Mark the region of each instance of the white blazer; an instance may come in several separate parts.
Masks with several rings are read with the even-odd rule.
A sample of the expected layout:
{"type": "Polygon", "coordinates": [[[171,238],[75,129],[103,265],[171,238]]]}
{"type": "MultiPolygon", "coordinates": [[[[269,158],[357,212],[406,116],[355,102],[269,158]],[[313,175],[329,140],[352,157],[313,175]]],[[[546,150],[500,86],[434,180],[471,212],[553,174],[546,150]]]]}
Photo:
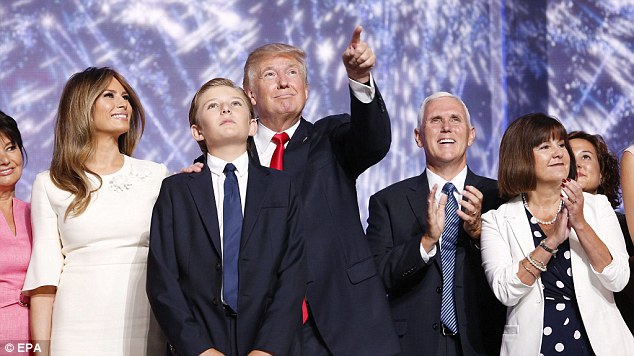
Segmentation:
{"type": "MultiPolygon", "coordinates": [[[[523,284],[518,277],[519,262],[535,249],[530,227],[521,198],[518,196],[495,210],[491,210],[482,216],[483,221],[481,239],[482,264],[489,284],[497,298],[507,307],[507,316],[500,355],[538,355],[540,351],[543,328],[544,295],[541,277],[531,286],[523,284]]],[[[590,343],[596,355],[634,355],[634,339],[621,316],[614,301],[613,293],[622,290],[628,282],[630,274],[627,254],[623,236],[615,213],[605,196],[584,193],[584,218],[608,248],[614,260],[600,274],[592,268],[573,228],[569,236],[573,279],[579,309],[590,343]]]]}

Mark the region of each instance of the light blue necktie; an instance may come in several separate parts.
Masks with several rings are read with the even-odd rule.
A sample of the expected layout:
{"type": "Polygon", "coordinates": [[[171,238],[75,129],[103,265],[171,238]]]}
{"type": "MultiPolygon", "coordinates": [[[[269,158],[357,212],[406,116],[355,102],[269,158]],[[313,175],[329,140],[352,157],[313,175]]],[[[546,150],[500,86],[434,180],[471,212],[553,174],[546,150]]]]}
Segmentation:
{"type": "Polygon", "coordinates": [[[242,215],[241,202],[237,178],[234,172],[236,168],[232,163],[228,163],[225,167],[224,172],[226,177],[224,183],[223,218],[223,297],[225,302],[236,312],[238,311],[238,259],[241,236],[243,215],[242,215]]]}
{"type": "Polygon", "coordinates": [[[447,202],[445,208],[445,225],[441,237],[441,246],[440,250],[443,281],[441,312],[441,321],[445,327],[455,333],[459,332],[457,323],[454,299],[454,278],[455,264],[456,248],[460,219],[457,214],[458,204],[453,193],[455,189],[454,185],[448,181],[443,187],[442,192],[447,195],[447,202]]]}

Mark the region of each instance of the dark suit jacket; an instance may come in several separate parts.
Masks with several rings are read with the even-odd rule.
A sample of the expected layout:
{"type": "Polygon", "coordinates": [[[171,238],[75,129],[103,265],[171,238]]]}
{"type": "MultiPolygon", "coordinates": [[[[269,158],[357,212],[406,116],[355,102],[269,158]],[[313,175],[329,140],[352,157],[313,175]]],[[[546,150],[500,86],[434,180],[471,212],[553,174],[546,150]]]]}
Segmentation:
{"type": "MultiPolygon", "coordinates": [[[[179,356],[196,355],[212,347],[223,352],[227,349],[227,318],[221,301],[222,263],[219,227],[210,170],[205,166],[200,173],[174,175],[165,179],[153,211],[148,262],[147,293],[154,313],[165,334],[179,356]]],[[[254,348],[278,355],[295,354],[299,341],[296,337],[301,329],[301,302],[305,292],[306,270],[303,253],[303,239],[300,224],[300,205],[289,175],[250,162],[239,259],[239,286],[237,328],[238,354],[245,355],[254,348]]]]}
{"type": "MultiPolygon", "coordinates": [[[[374,100],[368,104],[363,104],[350,93],[352,116],[345,114],[326,117],[313,124],[302,118],[299,126],[287,146],[284,157],[284,169],[293,175],[294,181],[298,184],[304,208],[305,245],[308,268],[308,279],[307,300],[316,325],[328,348],[335,355],[390,355],[398,352],[398,342],[390,318],[386,296],[361,224],[356,191],[356,179],[364,171],[381,160],[387,153],[391,144],[390,121],[382,98],[377,88],[374,100]]],[[[252,144],[251,154],[257,158],[257,152],[252,144]]]]}
{"type": "MultiPolygon", "coordinates": [[[[439,251],[425,264],[420,254],[420,240],[427,227],[427,200],[429,189],[426,171],[419,176],[407,179],[386,188],[370,197],[367,236],[389,296],[392,314],[400,342],[403,355],[417,355],[426,350],[431,353],[436,352],[441,334],[439,329],[442,288],[442,276],[439,251]]],[[[506,309],[496,300],[487,283],[481,264],[480,252],[477,245],[468,237],[461,224],[458,239],[455,270],[454,293],[460,338],[464,355],[498,355],[500,347],[506,309]]],[[[465,185],[472,185],[484,194],[482,212],[497,208],[503,202],[499,199],[496,181],[475,175],[468,169],[465,185]]]]}

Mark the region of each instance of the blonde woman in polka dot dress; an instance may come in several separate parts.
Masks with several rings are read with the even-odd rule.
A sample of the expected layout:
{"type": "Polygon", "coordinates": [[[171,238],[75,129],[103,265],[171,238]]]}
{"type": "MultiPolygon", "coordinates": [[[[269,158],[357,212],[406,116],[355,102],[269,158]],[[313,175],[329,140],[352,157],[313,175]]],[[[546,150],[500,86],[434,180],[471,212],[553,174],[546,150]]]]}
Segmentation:
{"type": "Polygon", "coordinates": [[[585,193],[576,181],[576,167],[565,129],[557,120],[544,114],[529,114],[519,118],[508,127],[501,142],[498,179],[501,196],[511,200],[497,209],[484,214],[481,238],[482,261],[488,281],[497,298],[508,307],[500,355],[628,355],[634,351],[634,339],[615,305],[613,293],[622,290],[627,283],[630,273],[624,239],[616,216],[605,196],[585,193]]]}

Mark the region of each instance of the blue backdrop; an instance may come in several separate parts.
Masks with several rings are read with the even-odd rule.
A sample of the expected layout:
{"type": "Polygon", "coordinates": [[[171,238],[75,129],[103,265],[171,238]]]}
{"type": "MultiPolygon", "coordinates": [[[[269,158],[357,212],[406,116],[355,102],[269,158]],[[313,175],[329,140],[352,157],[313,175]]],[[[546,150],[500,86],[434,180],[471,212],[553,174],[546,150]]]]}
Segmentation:
{"type": "Polygon", "coordinates": [[[634,3],[630,0],[529,1],[513,0],[472,0],[342,1],[336,0],[218,1],[151,0],[49,1],[0,1],[0,109],[17,119],[30,157],[17,196],[27,200],[35,173],[48,168],[52,151],[54,117],[62,87],[70,75],[89,66],[111,66],[121,72],[138,92],[147,111],[148,126],[135,156],[165,163],[172,171],[188,165],[200,152],[189,132],[186,112],[193,93],[204,81],[220,75],[241,83],[243,62],[251,49],[268,42],[285,42],[304,48],[308,54],[310,93],[304,116],[309,120],[349,110],[346,75],[340,57],[356,24],[364,25],[363,39],[369,41],[378,58],[374,75],[392,117],[393,142],[389,156],[358,179],[360,211],[365,222],[368,196],[387,185],[422,172],[425,158],[412,139],[419,103],[433,91],[444,90],[461,95],[469,106],[478,137],[467,158],[473,171],[491,177],[496,177],[498,144],[508,123],[521,114],[543,110],[561,119],[568,129],[582,129],[604,135],[612,150],[619,152],[633,142],[634,72],[632,62],[634,46],[634,3]]]}

